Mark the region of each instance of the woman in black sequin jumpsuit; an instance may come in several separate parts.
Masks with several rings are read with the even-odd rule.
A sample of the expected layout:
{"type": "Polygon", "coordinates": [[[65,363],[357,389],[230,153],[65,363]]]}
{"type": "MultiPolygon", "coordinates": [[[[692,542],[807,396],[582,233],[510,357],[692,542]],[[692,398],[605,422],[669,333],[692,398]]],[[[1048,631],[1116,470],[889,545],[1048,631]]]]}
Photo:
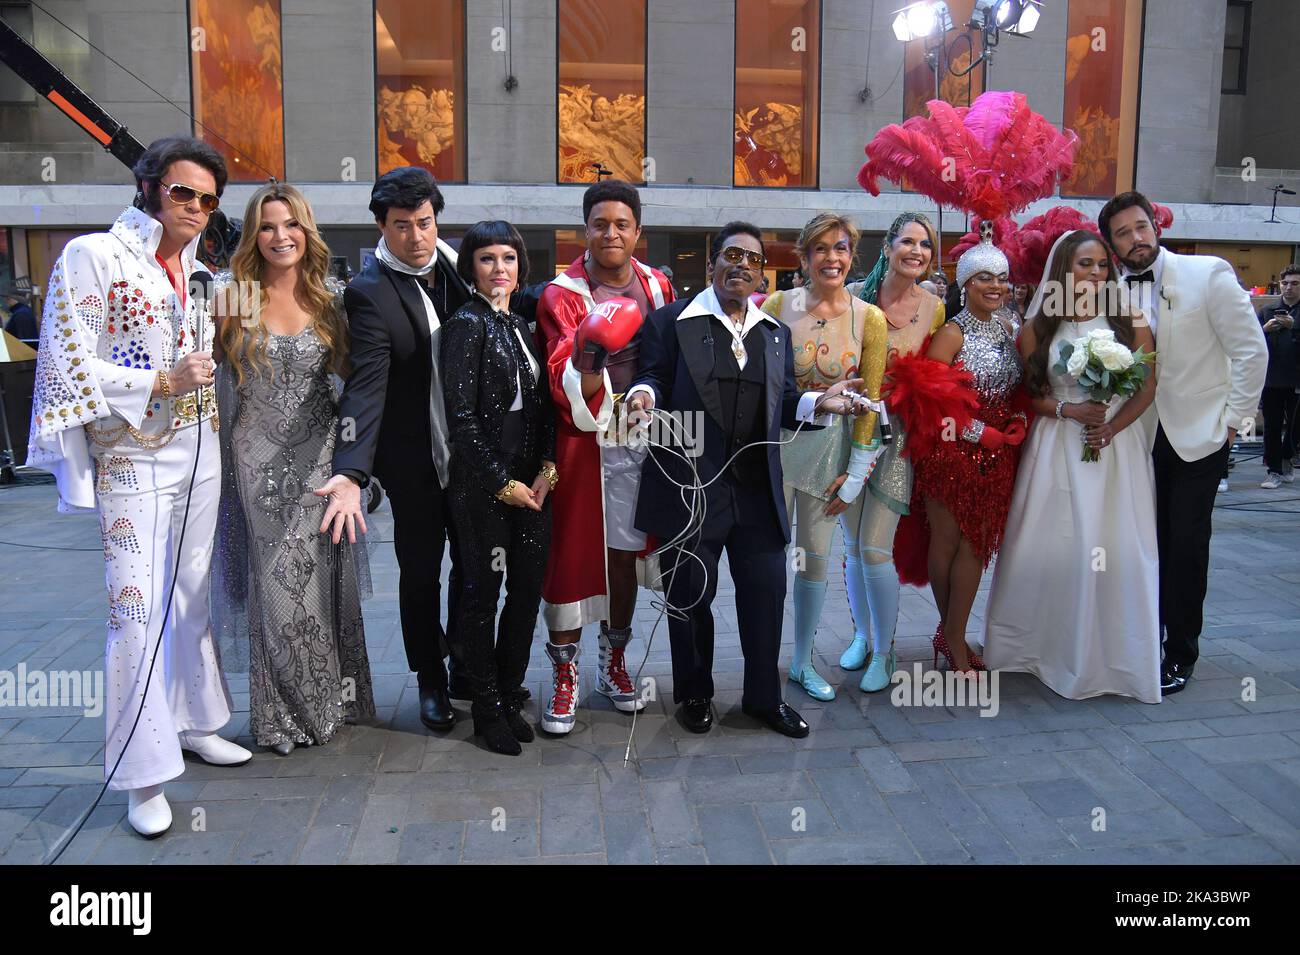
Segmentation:
{"type": "Polygon", "coordinates": [[[519,686],[525,678],[550,542],[550,509],[546,497],[558,479],[554,466],[554,419],[544,360],[522,318],[507,310],[511,292],[527,277],[527,259],[522,238],[511,224],[496,220],[474,224],[463,238],[456,268],[476,294],[442,326],[440,359],[452,453],[449,489],[456,532],[457,562],[464,576],[452,651],[472,686],[474,730],[494,752],[517,756],[535,734],[519,712],[521,700],[500,690],[519,686]],[[504,570],[507,597],[494,635],[494,622],[504,570]]]}

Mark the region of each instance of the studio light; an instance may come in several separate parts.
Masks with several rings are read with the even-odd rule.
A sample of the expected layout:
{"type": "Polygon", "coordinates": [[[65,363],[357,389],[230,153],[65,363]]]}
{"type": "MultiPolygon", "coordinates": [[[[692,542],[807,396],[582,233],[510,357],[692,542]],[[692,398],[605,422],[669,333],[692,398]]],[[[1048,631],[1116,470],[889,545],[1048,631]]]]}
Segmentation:
{"type": "Polygon", "coordinates": [[[920,0],[897,11],[893,24],[893,30],[898,40],[905,42],[917,39],[922,39],[937,34],[941,35],[952,29],[953,23],[947,3],[942,0],[920,0]]]}
{"type": "Polygon", "coordinates": [[[972,16],[971,25],[989,32],[1000,31],[1018,35],[1027,35],[1036,27],[1041,15],[1041,2],[1037,0],[977,0],[972,16]]]}

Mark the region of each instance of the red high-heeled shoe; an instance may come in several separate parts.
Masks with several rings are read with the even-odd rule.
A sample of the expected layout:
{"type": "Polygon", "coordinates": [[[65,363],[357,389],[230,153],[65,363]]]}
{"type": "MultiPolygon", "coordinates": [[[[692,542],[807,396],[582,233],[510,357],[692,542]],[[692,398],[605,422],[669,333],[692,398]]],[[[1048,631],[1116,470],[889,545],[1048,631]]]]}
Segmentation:
{"type": "MultiPolygon", "coordinates": [[[[934,650],[934,655],[932,667],[937,669],[937,662],[940,654],[944,656],[950,670],[957,671],[951,650],[943,633],[943,626],[941,621],[932,642],[932,646],[934,650]]],[[[968,648],[968,671],[986,671],[987,667],[980,656],[968,648]]]]}

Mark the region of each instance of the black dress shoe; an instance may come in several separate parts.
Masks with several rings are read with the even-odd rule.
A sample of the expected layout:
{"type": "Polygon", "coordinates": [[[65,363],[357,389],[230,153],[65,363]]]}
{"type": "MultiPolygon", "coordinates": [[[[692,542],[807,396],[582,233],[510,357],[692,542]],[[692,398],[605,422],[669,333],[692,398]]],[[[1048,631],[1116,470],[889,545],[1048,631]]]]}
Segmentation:
{"type": "Polygon", "coordinates": [[[680,711],[681,720],[685,727],[692,732],[701,734],[706,733],[710,730],[713,723],[710,699],[691,699],[685,701],[681,704],[680,711]]]}
{"type": "Polygon", "coordinates": [[[453,728],[456,716],[446,689],[421,686],[419,690],[420,710],[420,721],[429,728],[440,732],[453,728]]]}
{"type": "Polygon", "coordinates": [[[784,735],[795,738],[803,738],[809,735],[810,729],[808,725],[793,708],[783,702],[772,709],[764,710],[742,705],[742,711],[766,724],[770,728],[784,735]]]}
{"type": "Polygon", "coordinates": [[[1184,689],[1193,672],[1193,665],[1168,664],[1162,669],[1161,684],[1161,695],[1169,695],[1179,692],[1184,689]]]}

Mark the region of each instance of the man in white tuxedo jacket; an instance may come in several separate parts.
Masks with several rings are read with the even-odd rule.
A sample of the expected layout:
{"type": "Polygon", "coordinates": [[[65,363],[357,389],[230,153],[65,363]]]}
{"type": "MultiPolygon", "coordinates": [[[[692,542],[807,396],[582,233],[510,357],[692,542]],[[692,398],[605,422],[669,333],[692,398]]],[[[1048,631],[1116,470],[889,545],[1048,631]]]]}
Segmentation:
{"type": "Polygon", "coordinates": [[[1176,693],[1185,686],[1197,659],[1208,573],[1212,510],[1219,480],[1225,474],[1230,448],[1238,432],[1253,429],[1267,367],[1267,346],[1249,299],[1228,262],[1213,256],[1175,254],[1159,247],[1153,207],[1141,193],[1127,192],[1110,199],[1097,217],[1101,233],[1121,265],[1121,281],[1127,284],[1148,318],[1156,340],[1157,395],[1145,422],[1152,448],[1157,500],[1157,531],[1160,568],[1160,615],[1163,634],[1162,693],[1176,693]]]}

